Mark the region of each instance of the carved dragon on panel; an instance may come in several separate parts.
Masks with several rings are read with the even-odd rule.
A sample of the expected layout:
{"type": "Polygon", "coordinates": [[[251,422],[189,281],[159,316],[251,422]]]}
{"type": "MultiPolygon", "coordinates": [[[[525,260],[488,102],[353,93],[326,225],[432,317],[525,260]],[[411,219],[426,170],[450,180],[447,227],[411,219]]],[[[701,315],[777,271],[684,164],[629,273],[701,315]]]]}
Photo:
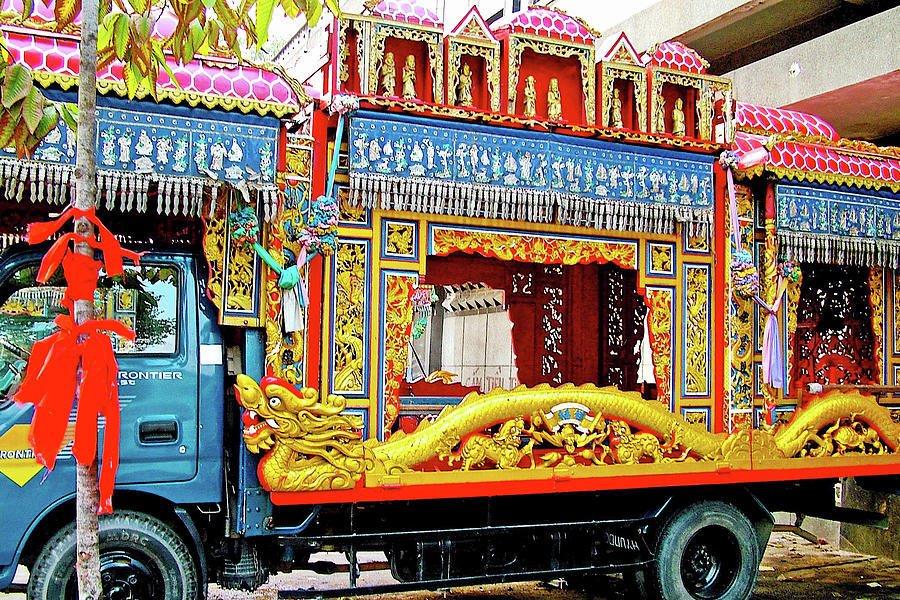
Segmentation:
{"type": "Polygon", "coordinates": [[[396,474],[424,468],[432,470],[537,469],[580,465],[601,470],[616,464],[655,464],[658,471],[670,462],[747,460],[752,452],[756,459],[811,459],[833,455],[893,453],[900,447],[900,426],[892,420],[888,410],[860,393],[834,391],[816,398],[795,413],[791,421],[776,428],[713,434],[684,420],[659,403],[644,401],[638,393],[591,385],[536,386],[469,394],[459,405],[445,409],[433,422],[424,420],[412,434],[395,433],[387,442],[362,441],[362,418],[343,413],[347,401],[334,395],[321,399],[315,389],[294,387],[274,377],[266,377],[261,385],[246,375],[238,375],[236,387],[239,403],[245,408],[243,437],[250,452],[266,452],[259,466],[259,477],[265,488],[274,491],[353,489],[369,473],[396,474]]]}

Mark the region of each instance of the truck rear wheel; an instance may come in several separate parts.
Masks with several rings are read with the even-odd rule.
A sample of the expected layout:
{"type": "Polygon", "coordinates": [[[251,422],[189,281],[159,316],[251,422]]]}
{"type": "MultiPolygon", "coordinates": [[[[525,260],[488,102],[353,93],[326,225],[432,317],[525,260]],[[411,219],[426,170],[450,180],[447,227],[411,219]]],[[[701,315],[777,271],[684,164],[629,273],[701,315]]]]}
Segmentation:
{"type": "MultiPolygon", "coordinates": [[[[131,511],[119,511],[100,519],[101,573],[104,598],[127,600],[150,598],[158,600],[196,600],[200,597],[197,569],[186,543],[168,526],[154,517],[131,511]]],[[[31,570],[27,591],[29,600],[76,600],[78,596],[75,568],[76,548],[75,527],[73,523],[54,535],[44,547],[31,570]]]]}
{"type": "Polygon", "coordinates": [[[657,550],[657,560],[648,573],[651,596],[664,600],[745,600],[750,598],[758,576],[758,568],[761,558],[755,530],[747,517],[733,505],[717,501],[705,501],[693,504],[672,515],[661,528],[657,550]]]}

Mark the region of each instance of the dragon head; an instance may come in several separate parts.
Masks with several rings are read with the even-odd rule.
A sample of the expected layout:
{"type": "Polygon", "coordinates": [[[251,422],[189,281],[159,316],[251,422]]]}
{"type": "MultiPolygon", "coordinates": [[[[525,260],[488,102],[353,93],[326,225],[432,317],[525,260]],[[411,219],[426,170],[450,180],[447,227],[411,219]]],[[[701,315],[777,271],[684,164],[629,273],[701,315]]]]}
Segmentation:
{"type": "Polygon", "coordinates": [[[271,449],[274,444],[274,438],[277,434],[278,425],[276,421],[265,416],[266,412],[267,400],[262,390],[255,380],[243,374],[239,374],[234,386],[238,403],[245,408],[242,418],[243,427],[242,432],[243,438],[248,450],[254,453],[271,449]]]}
{"type": "Polygon", "coordinates": [[[271,449],[278,438],[302,438],[310,434],[319,434],[330,431],[340,424],[352,429],[360,429],[363,423],[359,417],[339,415],[346,405],[346,401],[342,396],[329,395],[324,400],[320,400],[318,390],[306,387],[298,389],[289,383],[275,377],[264,377],[261,385],[248,376],[239,373],[235,385],[238,403],[246,409],[243,415],[243,438],[249,450],[255,453],[271,449]]]}

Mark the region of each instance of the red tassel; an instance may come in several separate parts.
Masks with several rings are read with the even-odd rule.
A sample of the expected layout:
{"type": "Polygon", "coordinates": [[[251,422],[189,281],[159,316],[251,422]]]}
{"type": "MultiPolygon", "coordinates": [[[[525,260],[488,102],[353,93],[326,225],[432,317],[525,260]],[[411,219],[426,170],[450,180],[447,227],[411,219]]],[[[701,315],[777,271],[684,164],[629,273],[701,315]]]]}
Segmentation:
{"type": "Polygon", "coordinates": [[[72,216],[75,209],[71,207],[66,210],[56,219],[49,222],[29,223],[27,227],[26,238],[27,243],[32,244],[37,244],[47,240],[63,226],[72,216]]]}

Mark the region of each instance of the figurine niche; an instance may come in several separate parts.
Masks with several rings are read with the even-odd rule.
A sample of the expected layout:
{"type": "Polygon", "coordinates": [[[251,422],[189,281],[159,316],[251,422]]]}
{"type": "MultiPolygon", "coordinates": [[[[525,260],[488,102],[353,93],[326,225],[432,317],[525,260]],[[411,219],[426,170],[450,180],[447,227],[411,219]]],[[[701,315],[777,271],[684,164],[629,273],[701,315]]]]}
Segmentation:
{"type": "Polygon", "coordinates": [[[384,62],[381,69],[381,82],[383,95],[388,96],[396,96],[396,71],[393,52],[387,52],[384,58],[384,62]]]}
{"type": "Polygon", "coordinates": [[[409,100],[416,99],[415,81],[416,77],[415,70],[415,59],[414,55],[408,55],[402,71],[402,98],[409,100]]]}
{"type": "Polygon", "coordinates": [[[672,113],[673,126],[672,133],[676,136],[683,136],[686,134],[685,117],[683,110],[683,100],[679,97],[675,102],[675,106],[672,113]]]}
{"type": "Polygon", "coordinates": [[[558,81],[555,77],[550,79],[548,94],[548,113],[547,115],[549,120],[561,120],[561,111],[562,113],[560,94],[558,86],[558,81]]]}
{"type": "Polygon", "coordinates": [[[527,76],[526,83],[524,90],[524,115],[527,117],[534,117],[536,114],[536,99],[535,80],[533,76],[527,76]]]}
{"type": "Polygon", "coordinates": [[[472,74],[469,65],[464,64],[459,75],[458,92],[458,105],[470,107],[474,105],[472,90],[472,74]]]}
{"type": "Polygon", "coordinates": [[[610,121],[611,127],[618,128],[623,128],[622,109],[622,104],[618,89],[613,89],[613,97],[611,102],[610,115],[610,121]]]}

